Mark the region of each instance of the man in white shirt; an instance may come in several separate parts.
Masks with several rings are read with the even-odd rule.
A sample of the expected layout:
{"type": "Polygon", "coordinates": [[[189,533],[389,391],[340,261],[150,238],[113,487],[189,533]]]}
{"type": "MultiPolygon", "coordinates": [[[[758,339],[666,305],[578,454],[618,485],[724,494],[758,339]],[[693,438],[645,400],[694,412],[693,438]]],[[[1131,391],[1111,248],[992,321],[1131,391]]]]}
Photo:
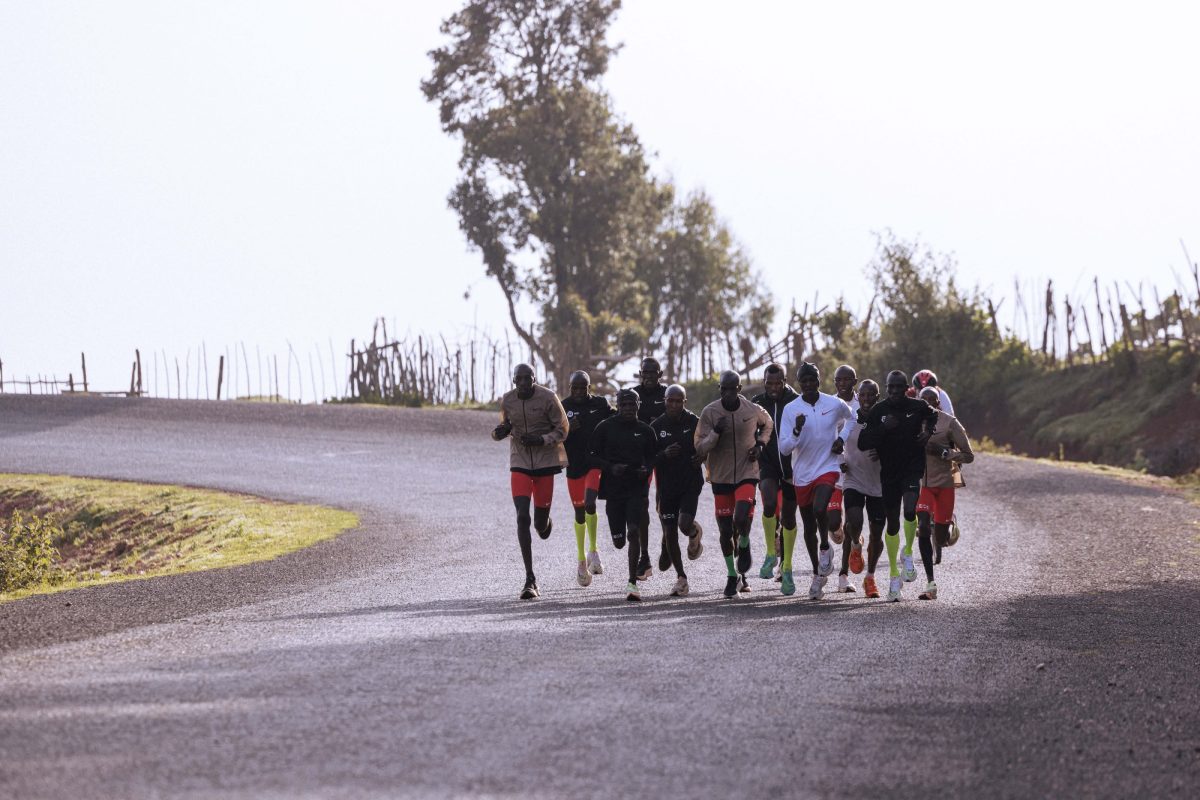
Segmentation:
{"type": "MultiPolygon", "coordinates": [[[[817,365],[805,362],[799,367],[797,376],[800,396],[786,406],[781,417],[778,444],[779,453],[791,456],[793,484],[796,488],[796,502],[803,524],[805,544],[810,556],[814,578],[808,594],[811,599],[822,598],[828,577],[833,570],[833,552],[828,539],[828,504],[840,474],[839,455],[843,452],[844,444],[839,432],[842,425],[854,418],[847,403],[834,396],[819,392],[820,374],[817,365]]],[[[786,596],[795,592],[791,561],[795,542],[795,532],[788,536],[785,530],[782,590],[786,596]]]]}
{"type": "Polygon", "coordinates": [[[955,416],[954,408],[949,396],[939,384],[937,375],[927,368],[916,373],[913,378],[914,394],[918,394],[923,388],[932,387],[937,390],[939,397],[939,409],[950,415],[955,416]]]}

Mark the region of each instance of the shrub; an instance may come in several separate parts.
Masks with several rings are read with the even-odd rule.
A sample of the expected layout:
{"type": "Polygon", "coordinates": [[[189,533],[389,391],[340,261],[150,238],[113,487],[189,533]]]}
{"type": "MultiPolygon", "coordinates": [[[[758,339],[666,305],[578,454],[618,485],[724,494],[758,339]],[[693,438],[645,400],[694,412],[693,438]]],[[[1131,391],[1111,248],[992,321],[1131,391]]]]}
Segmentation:
{"type": "Polygon", "coordinates": [[[60,576],[56,563],[60,557],[54,545],[55,539],[62,536],[62,530],[51,521],[43,517],[31,516],[26,520],[20,512],[14,512],[8,523],[0,528],[0,592],[8,592],[52,582],[60,576]]]}

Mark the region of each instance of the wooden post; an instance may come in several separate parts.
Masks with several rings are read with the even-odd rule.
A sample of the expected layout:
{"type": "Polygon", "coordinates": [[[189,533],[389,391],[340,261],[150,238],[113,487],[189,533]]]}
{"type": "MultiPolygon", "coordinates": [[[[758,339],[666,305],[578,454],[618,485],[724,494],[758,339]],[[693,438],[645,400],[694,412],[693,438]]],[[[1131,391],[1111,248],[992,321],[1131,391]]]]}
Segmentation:
{"type": "Polygon", "coordinates": [[[83,390],[85,394],[89,391],[86,363],[86,358],[85,354],[81,352],[81,360],[82,374],[83,390]]]}
{"type": "Polygon", "coordinates": [[[68,384],[70,393],[74,394],[75,389],[73,377],[73,373],[68,373],[68,384]]]}
{"type": "Polygon", "coordinates": [[[133,396],[135,392],[137,372],[137,364],[135,360],[131,365],[131,375],[130,386],[128,396],[133,396]]]}
{"type": "Polygon", "coordinates": [[[216,399],[220,402],[221,396],[224,371],[225,358],[224,354],[219,356],[218,375],[218,379],[216,389],[216,399]]]}
{"type": "Polygon", "coordinates": [[[137,396],[142,396],[144,387],[143,386],[143,372],[139,349],[135,349],[135,355],[137,386],[137,396]]]}

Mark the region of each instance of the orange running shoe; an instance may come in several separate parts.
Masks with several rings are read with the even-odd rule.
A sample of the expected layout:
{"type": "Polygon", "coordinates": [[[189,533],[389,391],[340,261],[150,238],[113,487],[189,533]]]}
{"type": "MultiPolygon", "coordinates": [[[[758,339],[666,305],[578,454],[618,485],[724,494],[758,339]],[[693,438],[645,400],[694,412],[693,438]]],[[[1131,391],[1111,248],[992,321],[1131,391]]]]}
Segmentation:
{"type": "Polygon", "coordinates": [[[865,566],[861,547],[853,547],[849,556],[848,564],[850,571],[855,574],[859,574],[863,572],[865,566]]]}
{"type": "Polygon", "coordinates": [[[863,581],[863,591],[866,598],[879,598],[880,596],[875,579],[873,575],[868,575],[863,581]]]}

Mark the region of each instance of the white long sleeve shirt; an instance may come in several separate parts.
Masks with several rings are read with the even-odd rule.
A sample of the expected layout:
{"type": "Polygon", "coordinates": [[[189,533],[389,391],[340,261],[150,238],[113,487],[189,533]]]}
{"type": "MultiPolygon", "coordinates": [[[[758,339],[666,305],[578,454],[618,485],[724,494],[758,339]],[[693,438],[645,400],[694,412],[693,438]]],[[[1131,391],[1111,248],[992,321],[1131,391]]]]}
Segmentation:
{"type": "Polygon", "coordinates": [[[853,414],[847,404],[834,395],[819,393],[817,401],[811,405],[801,397],[788,404],[782,412],[778,434],[779,452],[784,455],[791,455],[794,485],[802,486],[812,482],[822,475],[831,472],[839,472],[840,457],[830,452],[838,436],[841,425],[853,419],[853,414]],[[799,415],[805,416],[805,423],[798,437],[793,432],[799,415]]]}

